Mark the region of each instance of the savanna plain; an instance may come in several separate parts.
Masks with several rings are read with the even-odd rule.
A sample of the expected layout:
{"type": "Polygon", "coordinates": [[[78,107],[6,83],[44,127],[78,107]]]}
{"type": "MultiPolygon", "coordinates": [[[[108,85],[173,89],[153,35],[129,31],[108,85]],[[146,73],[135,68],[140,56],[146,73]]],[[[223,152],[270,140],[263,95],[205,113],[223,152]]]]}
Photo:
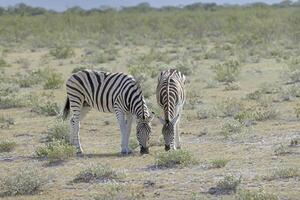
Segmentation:
{"type": "Polygon", "coordinates": [[[217,6],[213,4],[195,4],[180,8],[170,6],[159,9],[151,8],[146,2],[137,6],[116,10],[108,8],[86,11],[76,7],[61,13],[30,7],[23,4],[0,10],[0,197],[4,199],[63,199],[70,200],[89,199],[94,200],[129,199],[224,199],[255,200],[300,199],[300,16],[300,7],[296,5],[271,6],[259,3],[246,6],[217,6]],[[134,123],[130,139],[130,145],[134,153],[125,157],[120,154],[120,131],[114,114],[91,111],[81,123],[80,137],[84,152],[83,156],[76,156],[74,148],[68,143],[69,133],[68,121],[64,122],[58,116],[65,102],[66,96],[65,82],[71,74],[82,69],[91,69],[112,72],[123,72],[133,75],[140,84],[150,109],[162,117],[162,112],[156,102],[155,91],[159,72],[169,68],[176,68],[186,75],[186,99],[180,123],[181,150],[165,152],[159,119],[153,119],[149,155],[140,155],[134,123]]]}

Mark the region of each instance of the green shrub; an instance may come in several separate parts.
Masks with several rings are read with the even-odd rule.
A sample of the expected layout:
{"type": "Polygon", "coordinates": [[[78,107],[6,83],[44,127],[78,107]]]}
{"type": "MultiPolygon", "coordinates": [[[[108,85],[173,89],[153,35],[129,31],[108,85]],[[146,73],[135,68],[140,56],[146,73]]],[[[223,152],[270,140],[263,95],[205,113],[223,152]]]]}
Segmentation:
{"type": "Polygon", "coordinates": [[[300,104],[296,104],[298,105],[294,108],[294,111],[296,115],[297,119],[298,118],[300,117],[300,104]]]}
{"type": "Polygon", "coordinates": [[[143,191],[143,190],[135,188],[125,187],[122,186],[118,184],[114,184],[112,185],[108,185],[104,187],[103,188],[103,194],[97,195],[93,195],[92,200],[138,200],[145,199],[145,195],[143,191]]]}
{"type": "Polygon", "coordinates": [[[5,152],[10,152],[17,146],[16,142],[10,141],[1,141],[0,144],[0,153],[5,152]]]}
{"type": "Polygon", "coordinates": [[[40,158],[47,158],[51,164],[52,163],[66,160],[76,155],[76,151],[75,147],[72,146],[61,141],[54,141],[52,142],[47,144],[43,146],[38,147],[36,150],[36,155],[40,158]]]}
{"type": "Polygon", "coordinates": [[[244,190],[240,190],[242,191],[238,191],[237,195],[235,197],[236,200],[279,200],[278,196],[277,196],[273,194],[266,193],[266,192],[262,190],[256,191],[244,190]]]}
{"type": "Polygon", "coordinates": [[[8,128],[11,126],[9,125],[14,125],[15,123],[14,119],[9,117],[8,118],[3,116],[0,116],[0,129],[8,128]]]}
{"type": "Polygon", "coordinates": [[[228,83],[225,87],[225,90],[228,91],[235,90],[239,90],[240,89],[240,85],[236,82],[230,82],[232,83],[228,83]]]}
{"type": "Polygon", "coordinates": [[[18,170],[12,175],[5,178],[4,177],[3,183],[4,195],[14,196],[15,195],[30,195],[35,193],[40,190],[42,186],[46,184],[45,174],[42,174],[38,168],[31,166],[27,166],[23,168],[21,168],[18,170]]]}
{"type": "Polygon", "coordinates": [[[173,150],[175,151],[170,151],[157,154],[155,159],[155,163],[157,167],[165,167],[169,168],[176,167],[178,166],[183,167],[193,164],[197,163],[197,162],[190,152],[183,150],[173,150]]]}
{"type": "Polygon", "coordinates": [[[7,67],[11,66],[2,58],[0,58],[0,68],[7,67]]]}
{"type": "Polygon", "coordinates": [[[17,80],[16,81],[22,89],[23,88],[31,87],[33,86],[41,83],[43,79],[44,76],[42,72],[44,72],[41,70],[34,70],[32,71],[20,73],[17,74],[16,77],[17,80]]]}
{"type": "Polygon", "coordinates": [[[235,60],[229,60],[221,64],[217,64],[212,66],[212,70],[214,71],[216,80],[222,82],[232,82],[237,81],[239,75],[241,70],[241,67],[239,62],[235,60]]]}
{"type": "Polygon", "coordinates": [[[24,99],[13,94],[12,95],[6,96],[0,96],[0,109],[1,109],[18,108],[26,106],[26,102],[23,100],[24,99]]]}
{"type": "Polygon", "coordinates": [[[271,106],[268,107],[258,108],[257,108],[255,112],[253,114],[254,119],[257,121],[263,121],[267,120],[276,119],[279,115],[280,114],[278,110],[271,106]]]}
{"type": "Polygon", "coordinates": [[[45,77],[45,82],[43,86],[44,89],[57,89],[61,87],[64,82],[64,79],[62,78],[62,74],[55,72],[53,72],[49,74],[45,77]]]}
{"type": "Polygon", "coordinates": [[[287,146],[284,146],[283,144],[279,144],[281,145],[279,146],[276,148],[275,148],[274,152],[276,156],[285,155],[290,153],[290,152],[287,146]]]}
{"type": "Polygon", "coordinates": [[[262,91],[260,90],[256,90],[256,91],[249,93],[246,95],[246,99],[255,100],[259,99],[262,95],[262,91]]]}
{"type": "Polygon", "coordinates": [[[60,45],[62,46],[58,46],[51,50],[50,51],[49,53],[57,59],[64,59],[74,56],[75,54],[74,50],[69,46],[68,46],[60,45]]]}
{"type": "Polygon", "coordinates": [[[7,96],[13,93],[17,93],[20,89],[20,88],[17,84],[9,83],[2,83],[4,84],[0,84],[0,96],[7,96]]]}
{"type": "Polygon", "coordinates": [[[243,124],[242,124],[238,121],[234,119],[233,119],[229,118],[231,119],[226,119],[226,120],[222,125],[221,130],[221,134],[225,136],[226,137],[227,137],[233,134],[240,133],[242,132],[243,128],[243,124]]]}
{"type": "Polygon", "coordinates": [[[210,161],[210,162],[212,166],[212,168],[222,168],[226,166],[226,165],[229,161],[225,159],[217,159],[210,161]]]}
{"type": "Polygon", "coordinates": [[[298,177],[300,176],[300,172],[298,168],[294,168],[290,167],[292,168],[281,168],[274,171],[270,176],[264,177],[264,179],[271,181],[271,180],[282,179],[286,179],[291,178],[298,177]]]}
{"type": "Polygon", "coordinates": [[[122,174],[111,168],[110,166],[106,165],[98,164],[100,165],[93,165],[83,170],[74,178],[74,182],[88,182],[95,181],[106,182],[112,180],[117,180],[121,178],[122,178],[122,174]]]}
{"type": "Polygon", "coordinates": [[[217,183],[217,188],[221,189],[219,190],[226,192],[224,193],[236,192],[237,189],[241,182],[241,178],[240,176],[237,180],[237,178],[231,175],[228,175],[226,176],[221,180],[217,183]]]}
{"type": "Polygon", "coordinates": [[[223,117],[233,117],[244,109],[244,107],[243,103],[235,98],[228,98],[220,103],[219,103],[218,107],[221,112],[223,117]]]}
{"type": "Polygon", "coordinates": [[[56,116],[59,112],[60,108],[58,104],[56,102],[46,101],[46,102],[36,105],[31,109],[31,111],[41,115],[50,116],[56,116]]]}
{"type": "Polygon", "coordinates": [[[47,141],[52,142],[57,140],[60,141],[67,143],[69,143],[70,138],[69,131],[69,127],[68,123],[62,122],[57,122],[47,130],[47,141]]]}

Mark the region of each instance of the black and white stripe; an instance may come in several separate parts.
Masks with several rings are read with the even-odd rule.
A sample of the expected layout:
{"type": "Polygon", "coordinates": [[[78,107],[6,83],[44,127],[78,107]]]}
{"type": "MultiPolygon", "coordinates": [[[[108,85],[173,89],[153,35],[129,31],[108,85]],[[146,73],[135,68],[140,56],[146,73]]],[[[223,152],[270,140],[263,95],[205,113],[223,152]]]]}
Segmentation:
{"type": "Polygon", "coordinates": [[[181,72],[175,69],[170,69],[160,73],[160,75],[158,78],[158,83],[156,93],[158,105],[163,109],[164,113],[164,118],[160,119],[163,124],[162,134],[163,134],[165,142],[165,150],[169,150],[171,145],[175,149],[180,148],[179,123],[180,116],[183,105],[185,101],[185,88],[184,90],[185,76],[181,72]],[[175,144],[173,144],[174,138],[175,136],[175,144]]]}
{"type": "Polygon", "coordinates": [[[64,119],[68,116],[69,111],[71,111],[71,118],[70,122],[71,126],[71,143],[77,147],[80,154],[82,150],[79,137],[79,131],[80,121],[91,108],[97,109],[98,111],[103,112],[116,113],[117,118],[121,131],[121,143],[122,153],[126,154],[131,153],[131,151],[128,146],[128,142],[131,130],[131,125],[133,117],[135,117],[137,121],[137,138],[140,144],[142,153],[148,153],[148,142],[151,130],[150,125],[151,118],[140,87],[134,79],[133,77],[122,73],[111,73],[89,70],[83,70],[71,75],[66,84],[67,90],[67,99],[64,111],[64,119]]]}

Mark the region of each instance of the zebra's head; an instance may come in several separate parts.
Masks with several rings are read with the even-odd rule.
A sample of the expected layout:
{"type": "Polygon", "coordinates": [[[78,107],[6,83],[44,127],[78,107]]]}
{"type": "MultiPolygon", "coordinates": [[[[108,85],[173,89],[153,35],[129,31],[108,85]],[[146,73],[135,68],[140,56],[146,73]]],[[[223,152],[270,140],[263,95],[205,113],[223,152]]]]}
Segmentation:
{"type": "Polygon", "coordinates": [[[137,139],[139,143],[140,147],[140,153],[143,154],[148,154],[149,152],[149,142],[151,131],[151,124],[150,124],[153,118],[152,114],[151,116],[147,117],[144,119],[138,119],[137,122],[137,128],[136,126],[137,134],[137,139]]]}
{"type": "Polygon", "coordinates": [[[175,128],[177,121],[179,117],[179,115],[177,115],[174,119],[170,121],[168,120],[160,119],[161,123],[162,121],[163,126],[162,130],[162,134],[164,138],[165,144],[165,150],[168,151],[172,148],[173,150],[174,148],[174,142],[175,128]]]}

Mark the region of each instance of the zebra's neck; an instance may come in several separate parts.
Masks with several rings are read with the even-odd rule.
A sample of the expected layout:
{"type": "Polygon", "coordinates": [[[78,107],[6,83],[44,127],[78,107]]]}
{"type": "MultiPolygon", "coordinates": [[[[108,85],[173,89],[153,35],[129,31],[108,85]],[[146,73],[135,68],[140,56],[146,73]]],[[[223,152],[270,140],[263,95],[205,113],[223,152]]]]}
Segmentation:
{"type": "Polygon", "coordinates": [[[140,119],[142,120],[147,119],[150,115],[149,110],[146,104],[145,100],[143,96],[141,96],[141,101],[137,104],[136,105],[136,109],[135,107],[133,114],[137,117],[135,118],[140,119]]]}

